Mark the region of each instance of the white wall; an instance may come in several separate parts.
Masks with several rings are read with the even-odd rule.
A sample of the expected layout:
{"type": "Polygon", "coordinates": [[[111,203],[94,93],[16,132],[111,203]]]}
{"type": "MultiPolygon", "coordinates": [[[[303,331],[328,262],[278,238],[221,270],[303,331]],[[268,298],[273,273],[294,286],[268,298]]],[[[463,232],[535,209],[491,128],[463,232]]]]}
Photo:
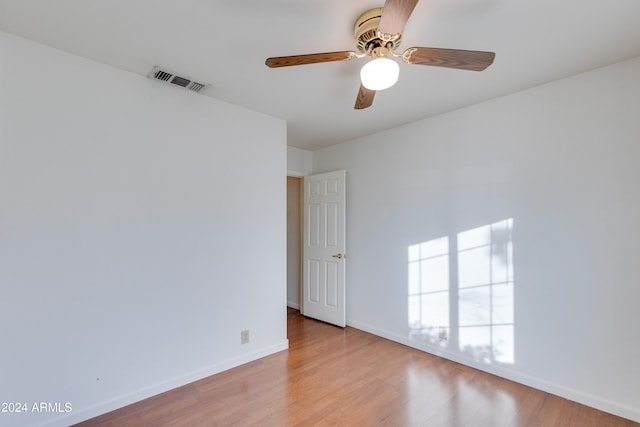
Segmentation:
{"type": "Polygon", "coordinates": [[[269,117],[0,33],[0,361],[0,402],[49,402],[72,403],[72,413],[0,414],[0,425],[68,424],[286,348],[285,229],[286,123],[269,117]],[[250,329],[251,343],[240,346],[240,330],[250,329]]]}
{"type": "MultiPolygon", "coordinates": [[[[640,417],[640,339],[636,329],[640,322],[640,264],[637,259],[640,252],[640,62],[638,58],[433,118],[314,152],[314,172],[342,169],[348,170],[348,223],[347,317],[350,325],[639,421],[640,417]],[[488,326],[476,329],[475,345],[461,323],[484,319],[492,303],[479,291],[475,295],[459,288],[468,277],[479,278],[485,268],[482,258],[464,259],[454,250],[461,232],[512,218],[513,295],[494,301],[495,317],[513,309],[511,338],[504,328],[488,326]],[[408,249],[414,245],[448,237],[450,254],[440,277],[448,284],[449,294],[441,304],[430,303],[429,296],[411,300],[408,249]],[[449,322],[449,340],[440,340],[438,322],[449,322]],[[415,310],[410,312],[409,300],[424,303],[415,310]]],[[[437,266],[424,263],[422,292],[439,283],[437,266]]]]}
{"type": "Polygon", "coordinates": [[[305,176],[310,174],[313,168],[313,152],[298,148],[289,146],[287,149],[287,172],[289,176],[300,177],[305,176]]]}

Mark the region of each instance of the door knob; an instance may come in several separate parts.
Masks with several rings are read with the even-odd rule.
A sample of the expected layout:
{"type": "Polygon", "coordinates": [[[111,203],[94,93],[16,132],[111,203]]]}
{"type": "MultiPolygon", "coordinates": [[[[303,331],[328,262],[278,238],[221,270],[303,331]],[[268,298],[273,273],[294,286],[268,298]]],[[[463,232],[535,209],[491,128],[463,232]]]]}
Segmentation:
{"type": "Polygon", "coordinates": [[[332,256],[332,257],[338,259],[342,259],[344,258],[344,254],[340,253],[333,255],[332,256]]]}

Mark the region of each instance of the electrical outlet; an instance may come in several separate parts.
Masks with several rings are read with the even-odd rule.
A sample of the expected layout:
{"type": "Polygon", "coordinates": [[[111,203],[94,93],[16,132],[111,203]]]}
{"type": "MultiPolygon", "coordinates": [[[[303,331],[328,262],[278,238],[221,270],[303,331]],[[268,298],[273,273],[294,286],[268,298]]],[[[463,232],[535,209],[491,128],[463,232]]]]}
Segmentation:
{"type": "Polygon", "coordinates": [[[448,338],[448,330],[446,327],[442,326],[439,329],[439,338],[442,340],[447,340],[448,338]]]}
{"type": "Polygon", "coordinates": [[[249,330],[245,330],[241,331],[241,344],[245,344],[249,343],[250,339],[250,335],[249,330]]]}

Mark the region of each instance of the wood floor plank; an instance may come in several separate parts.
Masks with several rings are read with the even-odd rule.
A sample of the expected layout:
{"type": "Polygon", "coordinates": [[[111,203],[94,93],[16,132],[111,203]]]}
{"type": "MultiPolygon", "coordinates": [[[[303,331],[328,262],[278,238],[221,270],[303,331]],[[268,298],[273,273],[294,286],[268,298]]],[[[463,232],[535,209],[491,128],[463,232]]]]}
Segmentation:
{"type": "Polygon", "coordinates": [[[640,424],[416,350],[349,327],[342,329],[304,317],[290,310],[288,316],[289,349],[128,406],[76,425],[81,427],[214,426],[393,426],[464,427],[593,426],[629,427],[640,424]]]}

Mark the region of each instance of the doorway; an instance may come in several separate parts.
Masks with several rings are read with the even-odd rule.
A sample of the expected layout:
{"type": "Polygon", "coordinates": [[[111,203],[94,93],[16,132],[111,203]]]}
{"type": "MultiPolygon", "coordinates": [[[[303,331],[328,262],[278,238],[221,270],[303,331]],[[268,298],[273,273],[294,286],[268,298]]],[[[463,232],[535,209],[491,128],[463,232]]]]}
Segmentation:
{"type": "Polygon", "coordinates": [[[346,220],[346,170],[339,170],[299,178],[287,177],[287,306],[299,310],[306,316],[342,327],[346,326],[346,284],[345,280],[346,266],[345,254],[346,220]]]}
{"type": "Polygon", "coordinates": [[[287,179],[287,306],[301,311],[302,266],[302,178],[288,176],[287,179]]]}

